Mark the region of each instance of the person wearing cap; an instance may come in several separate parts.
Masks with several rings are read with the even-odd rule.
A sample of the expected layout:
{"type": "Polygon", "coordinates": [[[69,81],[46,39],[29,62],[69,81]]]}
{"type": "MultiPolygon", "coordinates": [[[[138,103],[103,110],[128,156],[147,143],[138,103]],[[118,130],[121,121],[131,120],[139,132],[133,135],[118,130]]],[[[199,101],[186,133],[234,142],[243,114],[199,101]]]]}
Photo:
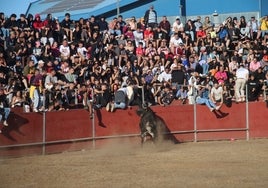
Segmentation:
{"type": "Polygon", "coordinates": [[[245,85],[247,81],[249,76],[249,72],[248,69],[245,68],[243,63],[240,63],[239,67],[236,71],[235,91],[236,101],[237,102],[241,102],[245,101],[245,85]]]}
{"type": "Polygon", "coordinates": [[[144,16],[145,24],[147,27],[150,26],[153,28],[155,28],[157,25],[157,14],[156,10],[155,10],[153,5],[150,5],[150,8],[146,11],[144,16]]]}

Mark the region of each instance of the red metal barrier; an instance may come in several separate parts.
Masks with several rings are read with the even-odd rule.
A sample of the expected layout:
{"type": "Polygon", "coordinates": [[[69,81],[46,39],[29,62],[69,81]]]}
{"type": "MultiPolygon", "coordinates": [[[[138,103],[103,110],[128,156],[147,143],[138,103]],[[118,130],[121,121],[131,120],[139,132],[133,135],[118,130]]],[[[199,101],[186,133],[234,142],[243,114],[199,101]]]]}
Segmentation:
{"type": "MultiPolygon", "coordinates": [[[[93,125],[87,110],[79,109],[61,112],[49,112],[45,114],[45,122],[43,120],[43,113],[24,113],[21,108],[12,109],[9,121],[9,126],[5,127],[1,126],[3,132],[0,136],[0,156],[12,155],[39,154],[45,151],[45,153],[52,153],[72,150],[76,150],[93,147],[93,125]],[[25,144],[25,147],[9,147],[14,146],[25,144]],[[45,123],[45,134],[43,134],[43,124],[45,123]],[[30,147],[26,144],[33,144],[37,144],[30,147]],[[43,135],[45,139],[45,143],[43,143],[43,135]]],[[[156,106],[152,107],[153,111],[163,119],[167,125],[170,133],[180,142],[198,140],[213,140],[228,139],[232,138],[237,139],[245,139],[247,135],[246,126],[249,125],[249,134],[250,138],[268,138],[268,128],[266,121],[266,116],[268,109],[263,102],[253,102],[248,104],[248,109],[246,103],[235,104],[230,108],[223,106],[221,110],[223,114],[216,114],[209,111],[206,106],[196,105],[196,116],[194,105],[180,105],[176,104],[166,107],[156,106]],[[248,114],[248,122],[247,119],[247,112],[248,114]]],[[[112,139],[124,138],[131,139],[138,143],[139,137],[139,118],[136,113],[137,106],[131,109],[119,110],[113,113],[103,110],[95,111],[95,146],[98,146],[112,139]]]]}

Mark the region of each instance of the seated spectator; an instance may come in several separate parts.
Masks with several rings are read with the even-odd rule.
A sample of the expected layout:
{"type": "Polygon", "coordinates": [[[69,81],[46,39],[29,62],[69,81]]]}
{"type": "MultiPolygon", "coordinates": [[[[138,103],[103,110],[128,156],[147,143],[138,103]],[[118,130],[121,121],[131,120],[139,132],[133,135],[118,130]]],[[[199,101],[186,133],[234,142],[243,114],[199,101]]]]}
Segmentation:
{"type": "Polygon", "coordinates": [[[218,83],[218,84],[223,85],[228,78],[226,71],[225,72],[224,67],[222,64],[220,67],[219,65],[219,70],[216,72],[214,76],[218,83]]]}
{"type": "Polygon", "coordinates": [[[199,85],[198,88],[198,93],[196,98],[196,102],[197,104],[206,105],[209,109],[211,112],[215,110],[219,110],[221,106],[216,106],[214,102],[211,100],[209,92],[210,92],[210,86],[208,85],[199,85]]]}
{"type": "Polygon", "coordinates": [[[13,96],[10,104],[12,108],[17,107],[22,107],[24,102],[24,100],[22,96],[22,91],[16,91],[14,96],[13,96]]]}
{"type": "Polygon", "coordinates": [[[212,102],[215,104],[219,103],[221,107],[224,101],[223,91],[223,87],[217,82],[216,81],[213,85],[213,87],[211,89],[210,93],[212,102]]]}
{"type": "Polygon", "coordinates": [[[174,99],[174,95],[171,87],[169,84],[164,84],[163,86],[158,89],[158,91],[156,91],[155,96],[157,96],[157,103],[162,106],[167,106],[171,104],[174,99]]]}

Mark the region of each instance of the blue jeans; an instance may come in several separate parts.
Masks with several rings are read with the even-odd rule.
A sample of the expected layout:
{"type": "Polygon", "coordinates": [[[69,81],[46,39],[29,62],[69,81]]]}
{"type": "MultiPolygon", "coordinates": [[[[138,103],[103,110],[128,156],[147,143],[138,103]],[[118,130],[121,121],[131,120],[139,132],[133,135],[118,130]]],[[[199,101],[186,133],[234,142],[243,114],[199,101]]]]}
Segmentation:
{"type": "Polygon", "coordinates": [[[205,104],[209,109],[213,108],[214,110],[216,107],[216,106],[211,100],[206,98],[202,98],[198,96],[196,99],[196,103],[199,104],[205,104]]]}
{"type": "Polygon", "coordinates": [[[208,63],[203,63],[202,66],[203,70],[203,74],[207,75],[206,74],[208,73],[209,65],[208,63]]]}
{"type": "Polygon", "coordinates": [[[119,104],[115,103],[114,104],[114,108],[117,109],[117,108],[124,109],[126,108],[126,103],[120,102],[119,104]]]}
{"type": "Polygon", "coordinates": [[[4,119],[2,114],[0,114],[0,122],[3,118],[3,120],[7,120],[7,119],[9,115],[11,110],[9,109],[11,108],[6,108],[5,106],[4,110],[4,119]]]}
{"type": "Polygon", "coordinates": [[[34,109],[38,109],[40,106],[40,101],[41,101],[39,89],[35,89],[34,91],[33,100],[34,106],[33,104],[34,108],[34,109]]]}
{"type": "Polygon", "coordinates": [[[184,88],[181,88],[177,90],[176,97],[179,98],[180,97],[184,99],[187,98],[187,91],[185,90],[182,89],[184,88]]]}

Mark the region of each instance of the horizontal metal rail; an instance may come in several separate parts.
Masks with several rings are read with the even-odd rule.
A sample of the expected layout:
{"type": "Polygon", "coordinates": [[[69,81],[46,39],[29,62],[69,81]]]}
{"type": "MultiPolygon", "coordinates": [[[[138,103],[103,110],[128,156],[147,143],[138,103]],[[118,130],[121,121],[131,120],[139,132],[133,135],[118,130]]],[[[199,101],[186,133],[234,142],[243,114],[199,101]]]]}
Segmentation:
{"type": "MultiPolygon", "coordinates": [[[[83,138],[69,139],[60,140],[41,142],[28,143],[22,144],[18,144],[10,145],[0,146],[0,149],[5,149],[9,148],[22,147],[37,146],[48,145],[57,144],[74,142],[78,142],[87,141],[104,139],[117,138],[135,137],[139,137],[141,135],[139,134],[123,134],[125,135],[120,135],[102,136],[98,136],[94,138],[92,137],[83,138]]],[[[246,131],[249,129],[243,128],[234,128],[230,129],[211,129],[197,130],[175,131],[167,132],[163,133],[166,135],[175,134],[182,134],[195,133],[214,132],[222,132],[229,131],[227,132],[234,131],[246,131]]]]}

